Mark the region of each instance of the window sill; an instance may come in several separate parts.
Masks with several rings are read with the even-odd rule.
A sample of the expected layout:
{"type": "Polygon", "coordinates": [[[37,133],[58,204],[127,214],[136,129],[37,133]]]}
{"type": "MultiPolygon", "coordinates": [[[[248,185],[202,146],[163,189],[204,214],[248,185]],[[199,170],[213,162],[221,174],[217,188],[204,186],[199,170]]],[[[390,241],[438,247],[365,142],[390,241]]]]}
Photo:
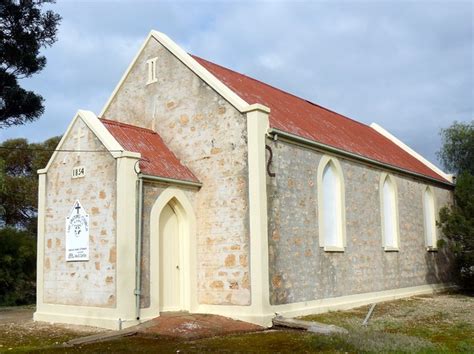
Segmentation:
{"type": "Polygon", "coordinates": [[[344,247],[328,246],[324,246],[323,248],[325,252],[331,252],[338,253],[336,252],[342,253],[346,250],[345,249],[344,247]]]}
{"type": "Polygon", "coordinates": [[[385,248],[384,246],[384,251],[387,252],[399,252],[399,248],[397,247],[392,247],[386,246],[385,248]]]}

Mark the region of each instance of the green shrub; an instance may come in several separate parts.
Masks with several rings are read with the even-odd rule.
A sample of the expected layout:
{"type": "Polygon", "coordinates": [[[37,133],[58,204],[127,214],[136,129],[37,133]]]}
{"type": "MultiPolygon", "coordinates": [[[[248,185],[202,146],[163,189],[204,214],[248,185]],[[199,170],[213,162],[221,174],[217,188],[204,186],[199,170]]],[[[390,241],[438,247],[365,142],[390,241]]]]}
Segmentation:
{"type": "Polygon", "coordinates": [[[15,229],[10,227],[0,229],[0,306],[10,306],[30,304],[35,303],[36,275],[36,238],[29,232],[15,229]]]}
{"type": "Polygon", "coordinates": [[[460,285],[469,290],[474,290],[474,121],[462,123],[455,122],[449,127],[440,131],[443,143],[441,149],[438,153],[438,156],[443,165],[449,172],[454,172],[457,176],[454,194],[454,205],[451,207],[445,207],[440,210],[438,227],[440,227],[446,237],[450,240],[449,245],[455,255],[456,267],[456,280],[460,285]]]}
{"type": "Polygon", "coordinates": [[[450,241],[449,245],[456,258],[456,278],[459,285],[469,290],[474,289],[474,177],[468,173],[462,173],[457,180],[454,196],[455,204],[451,207],[445,207],[440,210],[439,225],[444,233],[450,241]]]}

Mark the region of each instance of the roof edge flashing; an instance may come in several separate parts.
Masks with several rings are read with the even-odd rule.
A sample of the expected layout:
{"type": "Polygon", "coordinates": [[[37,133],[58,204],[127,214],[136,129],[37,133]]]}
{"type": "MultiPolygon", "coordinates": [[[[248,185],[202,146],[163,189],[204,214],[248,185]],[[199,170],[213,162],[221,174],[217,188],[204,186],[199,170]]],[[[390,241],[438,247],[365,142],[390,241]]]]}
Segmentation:
{"type": "Polygon", "coordinates": [[[448,181],[453,183],[454,179],[452,174],[448,174],[443,171],[425,158],[411,148],[381,126],[376,123],[371,123],[370,127],[388,139],[415,158],[432,170],[448,181]]]}

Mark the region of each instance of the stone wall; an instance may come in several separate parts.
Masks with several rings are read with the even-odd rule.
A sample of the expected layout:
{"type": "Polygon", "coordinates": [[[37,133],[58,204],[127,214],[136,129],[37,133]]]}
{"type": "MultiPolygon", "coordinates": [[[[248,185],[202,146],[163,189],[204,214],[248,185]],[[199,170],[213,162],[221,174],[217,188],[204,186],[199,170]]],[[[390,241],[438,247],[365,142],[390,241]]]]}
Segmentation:
{"type": "MultiPolygon", "coordinates": [[[[191,169],[204,186],[192,198],[197,221],[198,301],[203,304],[231,304],[250,305],[249,258],[248,181],[246,117],[242,115],[152,37],[148,43],[105,113],[102,117],[152,129],[159,133],[167,145],[187,167],[191,169]],[[158,57],[156,69],[158,81],[147,86],[147,59],[158,57]]],[[[154,193],[147,192],[148,204],[152,203],[159,193],[157,189],[154,193]]]]}
{"type": "MultiPolygon", "coordinates": [[[[214,257],[220,265],[217,276],[210,286],[215,292],[222,291],[223,293],[227,289],[232,289],[234,294],[241,294],[242,298],[246,298],[249,287],[249,280],[247,275],[242,282],[238,282],[242,276],[242,267],[247,266],[248,260],[245,255],[235,256],[235,251],[238,251],[238,245],[231,245],[224,248],[222,254],[216,254],[214,257]]],[[[150,254],[150,225],[151,211],[155,202],[161,194],[161,193],[170,186],[162,183],[144,182],[143,205],[143,212],[142,221],[143,225],[142,250],[141,275],[141,307],[146,308],[150,306],[150,260],[153,255],[150,254]]],[[[194,207],[196,204],[196,198],[199,192],[196,188],[191,188],[181,187],[181,189],[194,207]]],[[[208,276],[205,272],[201,272],[197,271],[198,282],[205,283],[208,276]]],[[[207,247],[202,244],[197,247],[201,249],[207,247]]]]}
{"type": "Polygon", "coordinates": [[[116,222],[116,175],[115,160],[96,137],[79,118],[74,125],[71,132],[62,149],[84,149],[102,151],[93,153],[58,153],[49,170],[46,177],[45,237],[44,262],[44,274],[44,303],[84,306],[115,307],[116,303],[116,236],[115,232],[116,222]],[[65,219],[69,214],[76,200],[79,200],[85,210],[90,216],[90,261],[65,262],[65,219]],[[72,169],[77,166],[85,166],[86,176],[82,178],[71,179],[72,169]]]}
{"type": "MultiPolygon", "coordinates": [[[[275,305],[421,285],[449,281],[449,256],[442,249],[438,252],[426,252],[425,244],[422,197],[426,184],[406,176],[394,174],[398,190],[400,246],[398,252],[384,252],[382,245],[379,185],[381,170],[338,157],[344,174],[345,185],[346,233],[347,246],[344,253],[326,252],[319,247],[318,228],[317,168],[322,154],[311,149],[280,141],[267,141],[273,151],[272,171],[276,173],[275,178],[267,177],[269,219],[269,258],[271,303],[275,305]]],[[[434,187],[438,207],[451,203],[453,194],[448,190],[434,187]]]]}

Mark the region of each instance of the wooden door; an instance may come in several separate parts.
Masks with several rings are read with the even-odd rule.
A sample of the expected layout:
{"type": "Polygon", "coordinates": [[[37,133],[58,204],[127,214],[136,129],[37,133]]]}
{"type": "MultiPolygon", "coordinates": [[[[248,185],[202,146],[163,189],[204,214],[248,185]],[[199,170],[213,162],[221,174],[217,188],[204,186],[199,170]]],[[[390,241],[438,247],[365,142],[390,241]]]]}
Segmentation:
{"type": "Polygon", "coordinates": [[[181,296],[180,242],[179,224],[177,215],[168,204],[163,209],[161,214],[159,223],[160,227],[160,263],[160,311],[179,311],[182,309],[181,296]]]}

